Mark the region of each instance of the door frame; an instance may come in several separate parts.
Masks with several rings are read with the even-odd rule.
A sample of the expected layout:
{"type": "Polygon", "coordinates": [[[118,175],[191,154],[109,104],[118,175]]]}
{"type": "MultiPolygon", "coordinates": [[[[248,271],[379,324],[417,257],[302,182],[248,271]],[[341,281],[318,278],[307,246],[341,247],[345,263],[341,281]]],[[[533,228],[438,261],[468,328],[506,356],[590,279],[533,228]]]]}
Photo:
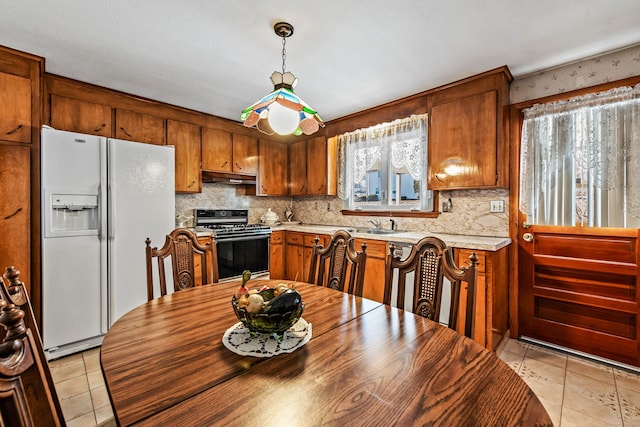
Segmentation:
{"type": "Polygon", "coordinates": [[[509,271],[509,320],[510,336],[516,339],[519,335],[519,318],[518,314],[519,294],[518,241],[521,233],[520,226],[523,221],[523,216],[519,210],[519,199],[521,135],[523,120],[523,110],[537,104],[566,100],[573,97],[600,92],[623,86],[633,86],[640,83],[640,75],[632,77],[614,81],[545,97],[526,101],[510,105],[509,118],[509,156],[510,168],[509,221],[509,233],[512,243],[509,247],[509,263],[511,267],[509,271]]]}

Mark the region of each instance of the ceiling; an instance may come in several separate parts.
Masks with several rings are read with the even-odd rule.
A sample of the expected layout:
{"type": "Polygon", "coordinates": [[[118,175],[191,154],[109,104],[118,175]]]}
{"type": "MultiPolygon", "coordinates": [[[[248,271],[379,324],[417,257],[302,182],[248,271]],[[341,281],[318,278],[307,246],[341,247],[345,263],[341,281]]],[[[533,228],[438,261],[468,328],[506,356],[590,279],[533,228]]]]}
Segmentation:
{"type": "Polygon", "coordinates": [[[296,92],[327,121],[507,64],[515,77],[620,48],[640,43],[640,0],[542,0],[530,1],[508,0],[330,0],[320,1],[290,0],[92,0],[24,1],[0,0],[0,44],[45,57],[47,72],[239,121],[240,111],[272,90],[270,73],[282,70],[281,40],[273,31],[273,24],[284,20],[294,25],[294,33],[286,42],[286,68],[299,78],[296,92]]]}

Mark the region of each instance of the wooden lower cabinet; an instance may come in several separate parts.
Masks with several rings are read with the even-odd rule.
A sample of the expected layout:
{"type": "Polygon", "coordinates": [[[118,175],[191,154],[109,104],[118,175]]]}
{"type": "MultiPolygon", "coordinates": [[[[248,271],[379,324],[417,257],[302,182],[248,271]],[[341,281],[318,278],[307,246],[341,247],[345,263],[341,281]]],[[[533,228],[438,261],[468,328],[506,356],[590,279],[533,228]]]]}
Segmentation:
{"type": "Polygon", "coordinates": [[[320,238],[319,243],[324,246],[329,240],[331,236],[314,233],[308,233],[288,231],[286,234],[284,278],[290,280],[307,281],[309,273],[310,261],[312,254],[316,236],[320,238]]]}
{"type": "MultiPolygon", "coordinates": [[[[495,350],[508,330],[508,273],[507,269],[508,253],[506,247],[496,251],[488,251],[461,249],[456,250],[456,261],[459,266],[470,266],[469,257],[474,251],[478,257],[478,270],[476,292],[476,312],[474,330],[474,340],[489,349],[495,350]]],[[[465,308],[461,306],[461,312],[465,308]]],[[[464,301],[464,296],[460,301],[464,301]]]]}
{"type": "MultiPolygon", "coordinates": [[[[194,254],[194,282],[198,285],[208,284],[202,282],[202,257],[198,254],[194,254]]],[[[212,244],[212,236],[198,236],[198,242],[203,245],[212,244]]],[[[207,266],[207,274],[210,278],[211,274],[212,265],[212,260],[209,260],[207,266]]]]}
{"type": "Polygon", "coordinates": [[[354,247],[357,252],[361,251],[363,242],[367,244],[366,250],[367,256],[365,268],[363,297],[376,301],[383,302],[385,279],[385,269],[386,257],[388,253],[388,246],[385,241],[373,240],[368,240],[356,238],[354,241],[354,247]]]}
{"type": "Polygon", "coordinates": [[[273,231],[270,240],[269,261],[270,279],[285,279],[285,231],[273,231]]]}

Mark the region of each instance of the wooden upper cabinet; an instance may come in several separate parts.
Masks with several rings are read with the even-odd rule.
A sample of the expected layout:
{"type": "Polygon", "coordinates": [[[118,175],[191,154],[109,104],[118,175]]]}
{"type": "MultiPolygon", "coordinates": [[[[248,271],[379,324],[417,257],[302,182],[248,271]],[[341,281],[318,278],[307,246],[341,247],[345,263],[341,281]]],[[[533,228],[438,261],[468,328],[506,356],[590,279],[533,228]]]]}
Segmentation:
{"type": "Polygon", "coordinates": [[[323,135],[304,141],[296,142],[289,145],[289,175],[290,179],[289,186],[290,195],[336,195],[337,165],[337,139],[332,137],[327,141],[323,135]]]}
{"type": "Polygon", "coordinates": [[[289,157],[288,161],[289,169],[289,195],[307,195],[307,145],[306,141],[300,141],[290,144],[288,147],[288,153],[289,157]]]}
{"type": "Polygon", "coordinates": [[[32,113],[31,104],[31,79],[11,74],[0,72],[0,140],[19,142],[31,142],[31,117],[32,113]]]}
{"type": "Polygon", "coordinates": [[[257,138],[238,134],[232,134],[233,148],[233,171],[242,174],[256,175],[258,172],[258,142],[257,138]]]}
{"type": "Polygon", "coordinates": [[[328,192],[328,184],[331,180],[329,175],[331,169],[329,163],[336,163],[335,157],[332,157],[325,137],[321,136],[306,141],[307,145],[307,159],[306,163],[307,167],[307,194],[312,195],[324,195],[337,194],[334,192],[328,192]]]}
{"type": "Polygon", "coordinates": [[[202,185],[201,172],[201,156],[200,133],[200,126],[194,124],[171,120],[167,120],[167,145],[175,145],[175,184],[176,192],[191,193],[196,193],[201,192],[202,185]]]}
{"type": "Polygon", "coordinates": [[[203,127],[202,132],[202,169],[208,171],[232,173],[247,175],[257,175],[258,150],[258,139],[251,137],[232,133],[227,131],[203,127]]]}
{"type": "Polygon", "coordinates": [[[211,171],[228,172],[232,172],[233,152],[232,143],[232,136],[230,132],[206,127],[202,127],[202,134],[201,148],[202,154],[202,170],[211,171]]]}
{"type": "Polygon", "coordinates": [[[259,166],[259,172],[257,178],[257,187],[256,191],[257,195],[271,195],[284,196],[288,194],[287,181],[287,144],[274,141],[261,139],[259,142],[259,154],[258,158],[259,166]]]}
{"type": "Polygon", "coordinates": [[[166,134],[165,119],[147,114],[121,109],[116,109],[116,127],[115,134],[116,138],[126,140],[139,142],[158,145],[165,145],[165,136],[166,134]]]}
{"type": "Polygon", "coordinates": [[[89,134],[107,137],[112,137],[112,110],[110,106],[89,102],[57,95],[51,95],[51,126],[57,129],[80,133],[89,134]]]}
{"type": "Polygon", "coordinates": [[[496,151],[496,135],[497,131],[496,114],[496,92],[492,91],[432,107],[431,113],[432,126],[429,154],[429,188],[434,189],[481,187],[492,187],[496,185],[497,176],[496,151]]]}
{"type": "Polygon", "coordinates": [[[508,114],[510,74],[499,70],[482,77],[437,91],[430,95],[430,131],[428,143],[428,188],[435,190],[448,189],[508,188],[508,114]]]}

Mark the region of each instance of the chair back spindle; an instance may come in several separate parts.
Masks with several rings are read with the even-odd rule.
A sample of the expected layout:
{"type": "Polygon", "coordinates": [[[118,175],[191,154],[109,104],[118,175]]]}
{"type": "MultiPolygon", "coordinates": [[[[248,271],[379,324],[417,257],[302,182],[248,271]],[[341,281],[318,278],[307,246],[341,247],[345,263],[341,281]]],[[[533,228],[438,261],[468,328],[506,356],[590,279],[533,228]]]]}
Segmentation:
{"type": "Polygon", "coordinates": [[[147,282],[148,300],[154,299],[155,290],[154,279],[154,263],[156,263],[160,297],[166,295],[168,291],[169,276],[173,284],[173,292],[204,284],[217,283],[219,279],[218,272],[217,252],[215,242],[205,244],[201,244],[193,232],[184,228],[179,228],[172,231],[166,238],[162,248],[151,247],[151,239],[146,239],[147,282]],[[168,277],[165,266],[166,259],[170,259],[171,272],[168,277]]]}

